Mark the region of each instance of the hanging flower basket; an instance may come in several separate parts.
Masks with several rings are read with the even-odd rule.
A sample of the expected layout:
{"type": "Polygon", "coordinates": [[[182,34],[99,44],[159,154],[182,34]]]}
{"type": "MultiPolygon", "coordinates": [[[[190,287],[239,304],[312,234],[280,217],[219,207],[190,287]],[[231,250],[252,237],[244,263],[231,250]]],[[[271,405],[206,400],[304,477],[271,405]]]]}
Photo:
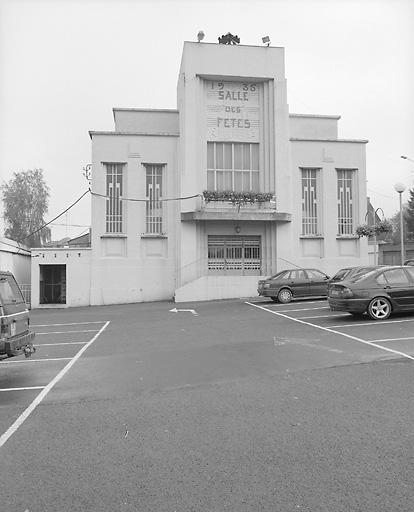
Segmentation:
{"type": "Polygon", "coordinates": [[[367,224],[360,225],[356,229],[356,234],[360,237],[369,237],[375,235],[380,235],[384,233],[388,233],[392,231],[392,226],[391,222],[387,220],[383,220],[376,224],[371,226],[367,224]]]}

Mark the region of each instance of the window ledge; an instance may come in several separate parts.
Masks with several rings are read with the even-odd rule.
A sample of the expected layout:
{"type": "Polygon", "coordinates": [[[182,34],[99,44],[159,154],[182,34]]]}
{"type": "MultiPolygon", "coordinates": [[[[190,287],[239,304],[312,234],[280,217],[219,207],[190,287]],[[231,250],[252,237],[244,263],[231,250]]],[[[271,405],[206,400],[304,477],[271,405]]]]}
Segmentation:
{"type": "Polygon", "coordinates": [[[158,239],[160,238],[165,239],[169,237],[165,234],[151,234],[143,233],[142,235],[141,233],[141,238],[154,239],[158,239]]]}
{"type": "Polygon", "coordinates": [[[337,234],[336,239],[343,239],[341,240],[351,239],[349,240],[359,239],[360,237],[356,235],[338,235],[337,234]]]}
{"type": "Polygon", "coordinates": [[[127,235],[122,233],[108,233],[101,235],[100,238],[127,238],[127,235]]]}
{"type": "Polygon", "coordinates": [[[320,234],[316,234],[318,235],[300,235],[300,239],[324,239],[324,235],[320,234]]]}

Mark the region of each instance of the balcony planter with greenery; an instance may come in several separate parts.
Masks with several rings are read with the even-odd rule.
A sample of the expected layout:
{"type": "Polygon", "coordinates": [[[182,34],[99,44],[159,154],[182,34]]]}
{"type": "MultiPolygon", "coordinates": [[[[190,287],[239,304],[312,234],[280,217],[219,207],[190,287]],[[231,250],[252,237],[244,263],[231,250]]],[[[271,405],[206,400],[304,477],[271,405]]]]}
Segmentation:
{"type": "Polygon", "coordinates": [[[234,205],[243,206],[243,205],[270,202],[274,197],[274,193],[247,192],[223,191],[217,191],[205,190],[203,192],[203,196],[206,203],[213,202],[228,202],[234,205]]]}
{"type": "Polygon", "coordinates": [[[374,225],[370,225],[366,224],[361,225],[356,228],[356,234],[360,237],[365,237],[376,236],[380,235],[384,233],[388,233],[392,231],[392,224],[389,220],[384,220],[374,225]]]}

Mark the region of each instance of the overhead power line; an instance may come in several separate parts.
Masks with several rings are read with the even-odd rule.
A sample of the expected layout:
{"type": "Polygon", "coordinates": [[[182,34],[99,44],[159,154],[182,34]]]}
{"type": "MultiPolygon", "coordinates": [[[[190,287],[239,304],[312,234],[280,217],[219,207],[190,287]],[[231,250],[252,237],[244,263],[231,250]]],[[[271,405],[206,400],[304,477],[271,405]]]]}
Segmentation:
{"type": "Polygon", "coordinates": [[[1,243],[8,246],[12,247],[19,250],[19,251],[22,250],[27,252],[31,252],[28,249],[18,246],[11,244],[2,240],[0,240],[1,243]]]}
{"type": "MultiPolygon", "coordinates": [[[[40,231],[52,223],[63,215],[77,204],[86,194],[90,193],[94,196],[106,198],[112,198],[106,195],[93,192],[89,189],[88,189],[75,201],[67,208],[58,215],[46,223],[36,230],[32,232],[23,238],[17,241],[18,244],[40,231]]],[[[202,194],[194,194],[194,195],[182,197],[161,199],[157,200],[162,202],[184,200],[198,197],[202,197],[202,194]]],[[[140,202],[148,202],[148,199],[129,198],[123,197],[118,198],[123,201],[140,202]]],[[[1,243],[8,245],[17,249],[23,249],[21,247],[4,242],[1,243]]]]}
{"type": "MultiPolygon", "coordinates": [[[[198,197],[203,197],[202,194],[194,194],[194,195],[183,197],[172,198],[156,199],[156,201],[163,202],[173,201],[184,200],[193,198],[198,197]]],[[[147,202],[151,200],[147,199],[129,198],[120,196],[120,197],[115,198],[122,201],[141,202],[147,202]]],[[[91,190],[91,195],[94,196],[111,199],[114,197],[110,196],[93,192],[91,190]]]]}
{"type": "Polygon", "coordinates": [[[58,215],[48,222],[36,230],[29,234],[23,238],[17,241],[19,243],[40,231],[46,227],[64,214],[68,211],[80,201],[86,194],[90,192],[90,189],[88,189],[73,203],[67,208],[58,215]]]}

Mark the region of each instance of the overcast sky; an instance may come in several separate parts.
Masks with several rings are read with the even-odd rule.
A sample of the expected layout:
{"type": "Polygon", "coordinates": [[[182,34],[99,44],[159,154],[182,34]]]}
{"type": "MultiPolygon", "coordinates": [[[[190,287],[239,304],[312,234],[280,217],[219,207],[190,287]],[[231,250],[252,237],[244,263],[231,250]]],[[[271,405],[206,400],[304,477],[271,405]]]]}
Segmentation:
{"type": "MultiPolygon", "coordinates": [[[[338,114],[342,116],[339,126],[339,137],[368,139],[367,152],[368,193],[375,207],[381,207],[388,217],[398,209],[398,196],[394,189],[396,181],[412,188],[414,181],[414,162],[401,159],[400,154],[414,159],[414,2],[410,0],[248,1],[154,0],[0,0],[0,169],[2,181],[10,178],[13,172],[37,167],[43,168],[51,193],[48,220],[57,215],[79,197],[88,187],[81,169],[91,161],[91,143],[88,130],[113,130],[112,107],[155,108],[176,108],[176,85],[184,40],[195,41],[199,30],[205,31],[205,42],[217,42],[217,37],[229,31],[240,36],[241,44],[260,45],[262,36],[269,35],[273,46],[285,46],[289,110],[293,113],[338,114]]],[[[90,223],[90,203],[88,196],[57,223],[74,225],[53,226],[54,239],[82,234],[90,223]]]]}

